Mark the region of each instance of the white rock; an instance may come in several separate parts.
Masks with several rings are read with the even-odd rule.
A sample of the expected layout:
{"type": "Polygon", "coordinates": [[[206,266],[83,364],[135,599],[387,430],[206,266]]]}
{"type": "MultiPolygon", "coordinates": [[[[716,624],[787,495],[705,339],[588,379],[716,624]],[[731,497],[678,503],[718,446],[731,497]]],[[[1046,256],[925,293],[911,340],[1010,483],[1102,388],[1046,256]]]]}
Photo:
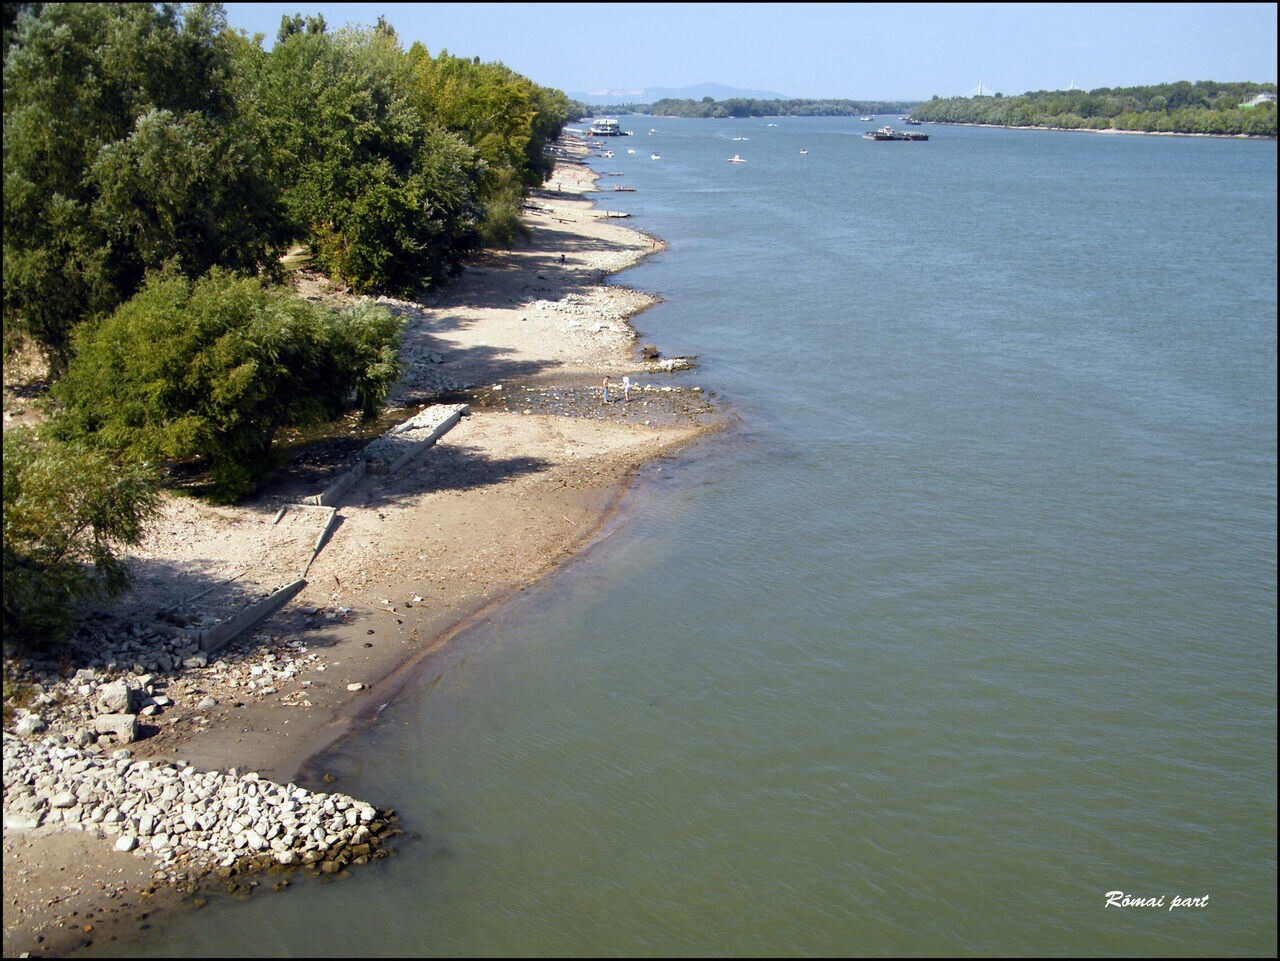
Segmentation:
{"type": "Polygon", "coordinates": [[[94,719],[94,728],[98,734],[109,734],[114,736],[124,743],[129,743],[137,739],[137,719],[135,715],[127,714],[101,714],[94,719]]]}
{"type": "Polygon", "coordinates": [[[135,701],[135,692],[125,681],[121,680],[103,686],[98,689],[96,703],[98,713],[108,715],[129,713],[135,701]]]}
{"type": "Polygon", "coordinates": [[[38,811],[31,813],[25,813],[6,811],[3,816],[3,825],[6,830],[27,830],[36,828],[41,824],[44,818],[44,811],[38,811]]]}
{"type": "Polygon", "coordinates": [[[15,730],[18,735],[22,737],[27,737],[46,731],[47,725],[43,718],[38,715],[33,714],[29,714],[19,719],[15,726],[15,730]]]}

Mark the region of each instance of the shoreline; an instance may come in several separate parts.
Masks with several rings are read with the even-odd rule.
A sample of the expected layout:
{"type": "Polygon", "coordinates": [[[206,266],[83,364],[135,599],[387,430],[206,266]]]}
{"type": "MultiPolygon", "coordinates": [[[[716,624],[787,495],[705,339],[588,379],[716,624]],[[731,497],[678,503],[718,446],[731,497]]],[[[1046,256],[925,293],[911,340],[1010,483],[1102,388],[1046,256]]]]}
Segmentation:
{"type": "Polygon", "coordinates": [[[465,656],[466,636],[481,629],[527,591],[547,588],[554,576],[572,566],[590,562],[591,552],[610,535],[615,524],[621,521],[625,504],[642,472],[671,457],[678,456],[684,449],[700,441],[707,434],[699,434],[681,443],[677,449],[667,451],[632,467],[616,485],[608,501],[598,513],[596,525],[584,533],[582,543],[562,560],[522,583],[490,597],[472,613],[462,618],[394,668],[380,683],[382,690],[376,704],[371,701],[364,705],[364,709],[345,718],[343,730],[328,734],[298,766],[294,779],[303,783],[322,780],[326,772],[325,762],[329,755],[342,751],[347,743],[359,738],[368,727],[377,721],[383,710],[403,695],[404,689],[422,674],[434,669],[428,666],[436,657],[465,656]]]}
{"type": "Polygon", "coordinates": [[[1265,141],[1275,141],[1278,137],[1259,134],[1221,134],[1131,130],[1116,128],[1070,128],[1029,125],[1013,125],[961,122],[925,121],[924,123],[942,126],[958,126],[1013,130],[1093,133],[1098,134],[1185,137],[1265,141]]]}
{"type": "MultiPolygon", "coordinates": [[[[590,197],[600,176],[583,165],[563,162],[525,205],[532,237],[509,251],[486,251],[469,264],[461,277],[417,303],[378,298],[408,321],[402,355],[407,366],[391,400],[408,408],[451,391],[470,391],[472,414],[400,475],[361,482],[340,508],[341,522],[310,568],[308,585],[291,603],[208,665],[175,670],[161,682],[167,702],[150,737],[130,745],[134,758],[158,763],[180,760],[204,772],[246,767],[279,783],[294,782],[327,792],[323,755],[359,734],[403,689],[418,668],[524,590],[591,548],[617,516],[627,491],[646,464],[671,456],[725,424],[725,415],[696,388],[651,383],[665,376],[636,358],[639,336],[628,321],[659,300],[625,287],[605,287],[603,280],[666,248],[658,239],[620,226],[590,197]],[[628,404],[600,405],[599,378],[628,372],[637,380],[637,393],[628,404]],[[261,660],[290,665],[277,685],[256,688],[245,680],[249,658],[261,660]],[[241,671],[238,647],[249,648],[241,671]]],[[[67,953],[138,926],[142,916],[174,907],[187,895],[136,855],[113,852],[109,837],[39,825],[11,830],[6,816],[4,954],[67,953]]],[[[201,570],[204,580],[139,584],[133,607],[151,610],[165,590],[185,597],[193,584],[215,581],[248,562],[266,564],[263,526],[287,491],[269,491],[248,504],[222,509],[170,498],[165,516],[136,559],[142,573],[201,570]]],[[[314,289],[316,298],[341,301],[341,292],[314,289]]]]}

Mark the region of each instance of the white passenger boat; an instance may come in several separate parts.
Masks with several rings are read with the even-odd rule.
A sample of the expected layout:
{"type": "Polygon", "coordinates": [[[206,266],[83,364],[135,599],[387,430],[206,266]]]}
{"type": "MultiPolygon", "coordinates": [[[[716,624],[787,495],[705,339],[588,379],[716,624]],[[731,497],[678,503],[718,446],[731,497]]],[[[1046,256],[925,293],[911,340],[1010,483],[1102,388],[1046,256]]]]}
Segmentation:
{"type": "Polygon", "coordinates": [[[626,135],[620,128],[619,123],[616,119],[610,118],[599,118],[592,121],[590,128],[590,134],[594,136],[621,136],[626,135]]]}

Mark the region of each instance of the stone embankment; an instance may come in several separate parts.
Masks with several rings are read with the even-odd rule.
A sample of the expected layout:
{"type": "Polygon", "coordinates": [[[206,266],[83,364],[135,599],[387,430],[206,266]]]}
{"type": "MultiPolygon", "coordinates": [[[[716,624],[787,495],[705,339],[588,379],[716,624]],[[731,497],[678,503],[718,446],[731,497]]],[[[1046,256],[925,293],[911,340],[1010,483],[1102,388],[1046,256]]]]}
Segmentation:
{"type": "MultiPolygon", "coordinates": [[[[269,699],[300,710],[310,709],[309,682],[298,675],[323,676],[327,664],[302,642],[261,634],[239,638],[212,661],[192,638],[175,637],[156,629],[137,629],[108,639],[88,628],[71,646],[85,649],[81,663],[90,664],[63,678],[52,661],[10,661],[9,680],[30,696],[29,706],[17,709],[13,732],[3,733],[4,828],[8,830],[83,830],[101,837],[116,836],[116,848],[152,860],[158,882],[194,881],[217,871],[223,878],[272,866],[313,866],[327,874],[381,855],[379,845],[392,831],[389,813],[344,795],[312,793],[295,785],[278,785],[253,773],[200,771],[186,765],[133,759],[125,745],[160,725],[181,724],[187,729],[204,728],[215,711],[269,699]]],[[[340,608],[332,611],[309,609],[302,614],[319,623],[334,624],[350,613],[340,608]]]]}
{"type": "Polygon", "coordinates": [[[252,773],[201,771],[181,763],[174,765],[133,759],[128,748],[89,755],[56,734],[36,744],[5,732],[3,741],[4,827],[34,829],[43,824],[87,831],[101,837],[115,836],[115,850],[149,855],[159,868],[158,880],[195,880],[217,871],[223,876],[269,866],[317,865],[320,872],[334,874],[350,863],[362,863],[385,854],[380,841],[395,831],[388,812],[380,812],[370,805],[341,794],[314,793],[292,784],[281,786],[252,773]]]}

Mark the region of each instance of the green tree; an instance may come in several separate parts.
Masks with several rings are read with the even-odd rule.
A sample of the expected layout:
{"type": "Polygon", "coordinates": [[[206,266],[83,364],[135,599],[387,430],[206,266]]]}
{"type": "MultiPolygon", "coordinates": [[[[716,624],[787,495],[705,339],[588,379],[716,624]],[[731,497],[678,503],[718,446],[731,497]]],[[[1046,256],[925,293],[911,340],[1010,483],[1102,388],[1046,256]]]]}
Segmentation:
{"type": "Polygon", "coordinates": [[[119,547],[139,542],[146,519],[157,507],[155,482],[147,469],[117,465],[104,453],[79,445],[38,439],[26,428],[14,428],[3,433],[3,626],[5,637],[29,645],[57,639],[74,625],[79,601],[119,593],[129,582],[128,568],[115,554],[119,547]]]}
{"type": "Polygon", "coordinates": [[[195,282],[172,270],[151,277],[140,292],[99,325],[76,329],[72,361],[53,391],[62,409],[51,425],[59,439],[83,442],[132,463],[202,459],[209,465],[215,499],[230,502],[251,492],[275,467],[271,444],[280,427],[332,419],[355,404],[367,416],[375,414],[398,373],[396,356],[402,323],[383,308],[368,304],[337,313],[252,278],[235,277],[217,269],[195,282]]]}
{"type": "Polygon", "coordinates": [[[14,330],[32,336],[59,369],[65,361],[70,329],[112,309],[135,292],[146,271],[170,261],[193,277],[215,264],[252,271],[273,262],[290,229],[259,152],[260,137],[238,108],[232,76],[233,40],[218,5],[86,4],[34,4],[16,15],[4,67],[4,321],[7,344],[14,330]]]}
{"type": "Polygon", "coordinates": [[[277,34],[277,41],[282,42],[292,35],[300,33],[319,34],[325,33],[327,29],[327,23],[322,15],[304,18],[299,12],[294,14],[282,16],[280,27],[277,34]]]}
{"type": "Polygon", "coordinates": [[[480,211],[475,195],[476,163],[473,151],[460,139],[425,121],[405,91],[405,60],[392,31],[345,30],[334,34],[293,32],[267,54],[258,49],[242,51],[245,72],[256,77],[254,108],[269,133],[271,163],[299,232],[307,238],[322,270],[360,290],[383,288],[406,292],[446,277],[474,245],[480,211]]]}
{"type": "Polygon", "coordinates": [[[483,211],[480,233],[485,242],[510,244],[516,233],[523,230],[520,218],[521,201],[529,188],[542,184],[555,163],[544,148],[558,135],[571,114],[570,101],[560,92],[540,87],[501,64],[455,57],[444,51],[433,58],[421,44],[414,44],[408,52],[410,97],[424,123],[439,125],[463,140],[476,151],[476,194],[483,211]]]}

